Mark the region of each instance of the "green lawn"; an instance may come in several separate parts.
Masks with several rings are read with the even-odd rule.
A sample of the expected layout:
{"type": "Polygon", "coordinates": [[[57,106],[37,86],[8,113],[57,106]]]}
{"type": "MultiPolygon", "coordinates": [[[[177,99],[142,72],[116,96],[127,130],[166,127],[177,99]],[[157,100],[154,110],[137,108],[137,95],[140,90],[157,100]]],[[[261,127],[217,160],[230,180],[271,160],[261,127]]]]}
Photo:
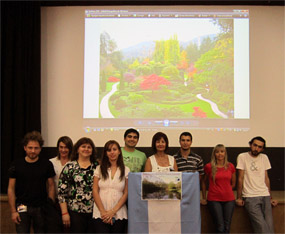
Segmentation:
{"type": "MultiPolygon", "coordinates": [[[[221,118],[221,117],[215,114],[212,110],[210,104],[204,101],[197,99],[196,100],[196,101],[190,103],[184,104],[177,104],[177,101],[174,105],[168,104],[163,104],[155,102],[152,102],[148,100],[145,100],[143,104],[136,105],[135,104],[136,108],[140,108],[143,110],[147,108],[145,107],[149,104],[154,104],[162,109],[168,109],[172,107],[178,107],[185,113],[189,113],[188,117],[192,117],[192,113],[194,112],[194,107],[200,107],[200,109],[206,113],[208,119],[209,118],[221,118]]],[[[123,110],[116,110],[114,106],[109,102],[109,107],[111,112],[114,116],[118,116],[118,115],[125,110],[121,109],[123,110]]],[[[100,102],[102,98],[102,97],[108,93],[111,90],[114,83],[107,82],[106,93],[105,91],[103,95],[102,92],[100,96],[100,102]]]]}
{"type": "MultiPolygon", "coordinates": [[[[179,105],[180,109],[185,113],[189,113],[188,117],[192,117],[192,114],[194,111],[193,107],[198,107],[207,114],[207,118],[221,118],[221,117],[215,114],[212,110],[210,104],[201,100],[200,100],[195,101],[195,102],[187,104],[183,104],[179,105]]],[[[120,112],[124,111],[122,110],[119,111],[114,108],[114,106],[109,103],[109,107],[111,111],[114,116],[118,116],[120,112]]],[[[177,104],[175,105],[163,104],[155,103],[155,105],[158,106],[163,109],[165,108],[165,109],[178,106],[177,104]]],[[[145,107],[149,104],[154,104],[154,103],[149,101],[146,101],[141,105],[136,106],[136,108],[140,107],[143,109],[148,109],[145,107]]]]}

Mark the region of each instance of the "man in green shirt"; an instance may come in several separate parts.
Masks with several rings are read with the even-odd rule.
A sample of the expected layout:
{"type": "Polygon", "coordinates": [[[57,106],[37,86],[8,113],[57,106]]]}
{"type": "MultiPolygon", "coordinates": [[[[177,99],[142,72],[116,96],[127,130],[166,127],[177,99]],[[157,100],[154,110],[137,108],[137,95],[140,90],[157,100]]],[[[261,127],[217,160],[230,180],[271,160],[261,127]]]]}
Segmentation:
{"type": "Polygon", "coordinates": [[[123,147],[122,148],[122,152],[125,166],[129,167],[130,171],[133,172],[140,172],[144,171],[144,166],[146,161],[146,157],[145,153],[140,151],[136,149],[135,148],[138,142],[139,138],[139,132],[135,129],[131,128],[127,130],[126,131],[124,135],[125,146],[123,147]]]}

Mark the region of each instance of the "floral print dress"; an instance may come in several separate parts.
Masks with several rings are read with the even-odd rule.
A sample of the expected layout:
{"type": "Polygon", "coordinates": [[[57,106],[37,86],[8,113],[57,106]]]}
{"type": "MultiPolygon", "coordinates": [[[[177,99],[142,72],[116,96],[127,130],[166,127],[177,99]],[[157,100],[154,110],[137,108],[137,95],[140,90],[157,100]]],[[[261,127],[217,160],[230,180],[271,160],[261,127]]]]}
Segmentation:
{"type": "Polygon", "coordinates": [[[66,164],[63,169],[61,173],[59,178],[58,189],[58,197],[59,203],[66,202],[69,210],[80,213],[92,213],[93,207],[93,198],[92,194],[93,180],[94,173],[97,164],[92,164],[86,169],[81,168],[77,161],[73,161],[66,164]]]}

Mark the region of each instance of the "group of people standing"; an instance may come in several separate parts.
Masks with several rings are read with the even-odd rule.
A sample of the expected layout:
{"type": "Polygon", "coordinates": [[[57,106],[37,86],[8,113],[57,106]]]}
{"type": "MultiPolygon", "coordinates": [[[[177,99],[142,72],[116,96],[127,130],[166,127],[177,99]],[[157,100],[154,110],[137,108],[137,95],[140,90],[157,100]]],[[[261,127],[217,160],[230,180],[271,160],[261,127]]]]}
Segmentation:
{"type": "Polygon", "coordinates": [[[168,172],[175,171],[199,173],[202,192],[201,204],[209,207],[217,232],[229,233],[231,221],[235,205],[244,206],[248,212],[254,232],[261,233],[274,233],[271,205],[276,206],[277,202],[270,197],[270,185],[267,170],[271,168],[268,157],[261,152],[265,149],[265,140],[261,137],[255,137],[249,143],[250,151],[239,155],[237,159],[237,167],[228,161],[227,152],[225,146],[220,144],[214,147],[210,162],[204,166],[202,157],[192,152],[191,147],[193,139],[190,132],[182,132],[179,138],[180,150],[173,156],[167,154],[169,143],[166,134],[159,132],[152,137],[152,147],[154,154],[147,158],[144,153],[136,149],[139,138],[139,131],[131,128],[126,131],[124,135],[125,146],[121,147],[118,142],[111,140],[106,143],[103,149],[102,155],[98,157],[96,147],[90,138],[84,137],[78,140],[74,145],[71,139],[65,136],[59,138],[57,144],[58,155],[49,161],[39,156],[43,144],[43,140],[39,132],[34,131],[26,134],[23,141],[26,157],[13,162],[9,170],[9,178],[8,195],[12,219],[15,224],[17,233],[29,233],[32,224],[35,233],[49,232],[49,228],[57,226],[46,222],[42,210],[46,205],[47,197],[54,205],[54,209],[58,211],[60,221],[56,232],[93,233],[127,233],[127,209],[126,202],[128,198],[128,172],[168,172]],[[236,185],[236,167],[238,172],[237,199],[233,191],[236,185]]]}

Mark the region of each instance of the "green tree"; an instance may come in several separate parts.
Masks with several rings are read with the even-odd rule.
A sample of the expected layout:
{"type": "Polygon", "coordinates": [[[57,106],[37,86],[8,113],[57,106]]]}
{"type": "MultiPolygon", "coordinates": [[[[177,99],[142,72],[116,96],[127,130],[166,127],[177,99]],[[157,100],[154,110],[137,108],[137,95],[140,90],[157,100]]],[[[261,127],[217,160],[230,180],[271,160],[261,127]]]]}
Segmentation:
{"type": "Polygon", "coordinates": [[[155,62],[164,62],[164,55],[165,45],[165,41],[163,40],[159,40],[161,41],[155,41],[155,49],[153,54],[153,58],[155,62]]]}
{"type": "Polygon", "coordinates": [[[121,52],[120,51],[116,51],[111,54],[110,55],[110,59],[114,67],[119,71],[120,75],[120,90],[124,90],[125,85],[124,82],[123,76],[125,69],[126,71],[125,66],[125,64],[123,60],[123,56],[121,52]]]}
{"type": "Polygon", "coordinates": [[[119,86],[120,91],[124,90],[125,88],[125,83],[123,77],[123,69],[121,69],[120,72],[120,88],[119,86]]]}
{"type": "Polygon", "coordinates": [[[168,40],[164,43],[164,61],[165,63],[169,63],[170,61],[170,51],[169,47],[170,49],[170,44],[168,40]]]}
{"type": "Polygon", "coordinates": [[[169,80],[180,80],[179,69],[178,71],[177,67],[171,64],[167,64],[169,65],[166,65],[163,69],[161,73],[161,76],[164,77],[169,80]]]}
{"type": "Polygon", "coordinates": [[[129,69],[134,70],[136,70],[140,65],[139,61],[138,60],[137,58],[133,63],[129,65],[129,69]]]}
{"type": "Polygon", "coordinates": [[[178,39],[176,34],[174,35],[169,40],[169,62],[174,65],[178,64],[180,60],[180,48],[178,39]]]}
{"type": "Polygon", "coordinates": [[[108,41],[110,40],[110,36],[107,32],[103,32],[102,34],[101,32],[100,39],[100,55],[105,57],[107,56],[108,46],[108,41]]]}
{"type": "Polygon", "coordinates": [[[117,46],[116,42],[112,39],[111,38],[108,42],[108,52],[111,54],[116,50],[117,46]]]}
{"type": "Polygon", "coordinates": [[[190,43],[186,48],[185,50],[187,54],[187,58],[189,62],[193,63],[197,61],[200,56],[200,54],[197,44],[193,43],[190,43]]]}
{"type": "Polygon", "coordinates": [[[110,35],[106,32],[102,32],[100,36],[100,55],[105,57],[109,54],[111,54],[116,50],[117,46],[116,42],[112,39],[111,39],[110,35]]]}
{"type": "Polygon", "coordinates": [[[164,40],[155,41],[155,49],[153,55],[153,59],[155,62],[166,63],[170,63],[174,65],[178,64],[180,60],[180,47],[178,39],[176,34],[175,34],[168,40],[164,41],[164,40]]]}
{"type": "Polygon", "coordinates": [[[233,23],[233,19],[213,19],[212,21],[214,24],[219,26],[222,32],[219,36],[221,39],[227,37],[231,37],[232,39],[233,35],[233,29],[234,25],[233,23]]]}
{"type": "Polygon", "coordinates": [[[233,95],[226,96],[221,95],[224,94],[233,94],[234,88],[233,63],[233,41],[231,37],[227,39],[222,39],[217,42],[214,48],[207,52],[203,54],[199,60],[194,64],[198,71],[194,76],[194,83],[196,86],[205,87],[207,86],[209,89],[209,94],[217,100],[211,100],[222,103],[219,99],[222,97],[227,97],[227,106],[230,106],[233,101],[233,95]],[[213,95],[214,92],[218,92],[220,94],[219,98],[217,95],[213,95]]]}
{"type": "Polygon", "coordinates": [[[102,71],[100,78],[100,88],[102,92],[105,92],[106,90],[106,85],[107,77],[104,71],[102,71]]]}
{"type": "Polygon", "coordinates": [[[203,54],[208,51],[212,49],[213,47],[214,49],[215,43],[215,42],[211,40],[211,38],[209,37],[207,37],[203,39],[200,47],[200,54],[203,54]]]}

